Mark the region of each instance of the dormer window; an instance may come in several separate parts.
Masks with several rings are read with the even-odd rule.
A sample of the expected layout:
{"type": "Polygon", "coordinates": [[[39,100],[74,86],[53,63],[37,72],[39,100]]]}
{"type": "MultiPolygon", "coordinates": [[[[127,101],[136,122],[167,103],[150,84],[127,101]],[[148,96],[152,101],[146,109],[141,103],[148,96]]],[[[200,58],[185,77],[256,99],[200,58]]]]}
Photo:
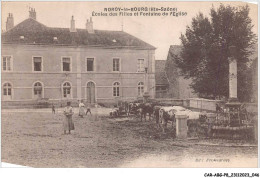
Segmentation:
{"type": "Polygon", "coordinates": [[[53,37],[53,41],[58,41],[58,38],[57,37],[53,37]]]}
{"type": "Polygon", "coordinates": [[[23,41],[24,37],[25,36],[20,36],[20,40],[21,38],[23,41]]]}

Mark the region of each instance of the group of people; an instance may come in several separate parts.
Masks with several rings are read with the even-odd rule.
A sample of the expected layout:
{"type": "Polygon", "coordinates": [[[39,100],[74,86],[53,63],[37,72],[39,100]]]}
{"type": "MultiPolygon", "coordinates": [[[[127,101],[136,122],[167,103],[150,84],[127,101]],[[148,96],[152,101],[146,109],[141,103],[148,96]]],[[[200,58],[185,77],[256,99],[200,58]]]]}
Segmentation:
{"type": "MultiPolygon", "coordinates": [[[[74,115],[73,108],[71,106],[71,102],[67,102],[67,106],[65,107],[63,112],[65,116],[63,122],[63,126],[64,134],[66,134],[68,132],[69,135],[70,133],[72,132],[70,131],[75,129],[74,124],[72,119],[73,113],[74,115]]],[[[89,104],[86,110],[85,109],[85,103],[84,105],[83,100],[81,100],[79,104],[79,116],[83,118],[86,113],[86,116],[89,112],[91,116],[92,115],[91,110],[89,104]]],[[[55,114],[55,107],[56,106],[52,105],[52,113],[55,114]]]]}
{"type": "Polygon", "coordinates": [[[82,100],[81,100],[79,104],[79,116],[83,118],[85,113],[86,113],[86,116],[89,112],[90,114],[91,116],[91,111],[89,105],[88,106],[86,112],[85,110],[85,106],[82,100]]]}

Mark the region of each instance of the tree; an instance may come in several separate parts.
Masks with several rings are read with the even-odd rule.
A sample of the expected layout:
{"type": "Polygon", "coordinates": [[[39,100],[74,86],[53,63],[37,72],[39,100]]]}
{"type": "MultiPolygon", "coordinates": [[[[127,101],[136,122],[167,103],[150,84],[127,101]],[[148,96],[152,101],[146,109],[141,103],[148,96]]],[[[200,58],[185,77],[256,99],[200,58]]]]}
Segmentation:
{"type": "Polygon", "coordinates": [[[182,50],[179,57],[174,59],[179,69],[180,67],[181,74],[188,78],[192,78],[191,88],[198,94],[203,97],[210,98],[210,97],[223,96],[228,97],[229,92],[229,82],[228,78],[229,72],[229,65],[228,61],[229,53],[228,47],[234,45],[237,49],[237,55],[236,55],[238,66],[238,98],[243,101],[249,99],[251,91],[250,87],[252,86],[250,77],[247,73],[250,60],[249,57],[253,50],[249,50],[255,42],[256,36],[252,31],[253,26],[250,17],[248,16],[249,12],[249,6],[237,7],[239,8],[221,5],[216,11],[214,7],[211,7],[210,20],[201,13],[192,19],[191,25],[186,27],[186,33],[181,35],[182,50]]]}

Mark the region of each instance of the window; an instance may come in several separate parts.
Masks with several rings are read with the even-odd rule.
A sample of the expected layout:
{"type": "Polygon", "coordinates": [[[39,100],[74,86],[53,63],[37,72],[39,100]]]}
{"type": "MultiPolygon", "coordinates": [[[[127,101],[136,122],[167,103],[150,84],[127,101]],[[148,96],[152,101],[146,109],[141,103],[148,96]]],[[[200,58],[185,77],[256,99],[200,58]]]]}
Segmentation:
{"type": "Polygon", "coordinates": [[[145,71],[144,64],[144,59],[138,59],[137,70],[139,72],[144,72],[145,71]]]}
{"type": "Polygon", "coordinates": [[[71,62],[69,57],[63,57],[62,60],[62,71],[71,71],[71,62]]]}
{"type": "Polygon", "coordinates": [[[66,98],[71,98],[71,86],[69,82],[65,82],[63,85],[63,97],[66,98]]]}
{"type": "Polygon", "coordinates": [[[120,59],[118,58],[113,58],[113,71],[119,71],[120,66],[119,61],[120,63],[120,59]]]}
{"type": "Polygon", "coordinates": [[[43,88],[42,84],[40,82],[36,82],[34,85],[33,91],[34,95],[34,98],[42,98],[43,88]]]}
{"type": "Polygon", "coordinates": [[[166,86],[161,86],[161,90],[166,90],[167,89],[166,86]]]}
{"type": "Polygon", "coordinates": [[[120,86],[119,82],[115,82],[113,85],[113,96],[116,97],[120,96],[119,93],[119,84],[120,86]]]}
{"type": "Polygon", "coordinates": [[[12,96],[12,87],[10,83],[5,83],[3,86],[3,99],[6,100],[11,100],[12,96]]]}
{"type": "Polygon", "coordinates": [[[33,71],[42,71],[42,57],[33,57],[33,71]]]}
{"type": "Polygon", "coordinates": [[[138,85],[138,96],[142,96],[144,92],[144,83],[143,82],[139,82],[138,85]]]}
{"type": "Polygon", "coordinates": [[[11,71],[12,70],[11,65],[12,61],[12,57],[10,56],[3,56],[3,65],[2,63],[3,69],[2,67],[3,71],[11,71]]]}
{"type": "Polygon", "coordinates": [[[87,71],[94,71],[94,58],[87,58],[87,71]]]}

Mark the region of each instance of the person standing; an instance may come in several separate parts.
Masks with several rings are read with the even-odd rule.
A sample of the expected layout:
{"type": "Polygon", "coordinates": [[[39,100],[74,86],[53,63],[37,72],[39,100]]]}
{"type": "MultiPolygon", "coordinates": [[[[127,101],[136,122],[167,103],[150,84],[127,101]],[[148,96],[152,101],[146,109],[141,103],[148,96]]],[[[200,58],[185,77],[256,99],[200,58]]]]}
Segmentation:
{"type": "Polygon", "coordinates": [[[64,132],[65,135],[67,130],[70,135],[70,131],[75,129],[74,126],[74,124],[72,120],[72,115],[74,114],[73,112],[73,108],[71,106],[71,102],[67,102],[67,106],[64,109],[64,115],[65,115],[63,124],[64,132]]]}
{"type": "Polygon", "coordinates": [[[85,112],[85,106],[83,102],[83,100],[81,100],[81,102],[79,104],[79,116],[83,118],[83,116],[85,112]]]}

